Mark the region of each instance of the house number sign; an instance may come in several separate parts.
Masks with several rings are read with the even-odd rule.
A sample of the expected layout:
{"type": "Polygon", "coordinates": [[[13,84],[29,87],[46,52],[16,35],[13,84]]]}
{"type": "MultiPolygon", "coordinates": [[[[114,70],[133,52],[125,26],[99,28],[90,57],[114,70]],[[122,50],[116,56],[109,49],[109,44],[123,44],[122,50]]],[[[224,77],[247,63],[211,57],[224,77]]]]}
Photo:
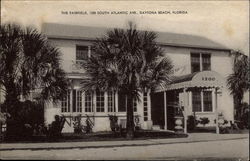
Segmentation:
{"type": "Polygon", "coordinates": [[[215,77],[202,77],[202,81],[215,81],[215,77]]]}

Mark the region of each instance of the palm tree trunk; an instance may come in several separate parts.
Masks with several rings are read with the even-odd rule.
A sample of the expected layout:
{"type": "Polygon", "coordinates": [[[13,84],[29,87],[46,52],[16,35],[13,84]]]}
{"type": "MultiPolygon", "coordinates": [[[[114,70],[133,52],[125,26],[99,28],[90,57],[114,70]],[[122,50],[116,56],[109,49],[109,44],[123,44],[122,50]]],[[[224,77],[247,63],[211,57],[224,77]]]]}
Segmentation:
{"type": "Polygon", "coordinates": [[[133,108],[133,98],[131,93],[128,93],[127,96],[127,117],[126,132],[126,137],[130,139],[134,138],[134,123],[133,108]]]}
{"type": "Polygon", "coordinates": [[[235,97],[236,112],[236,120],[240,120],[240,118],[242,114],[242,97],[238,95],[236,96],[235,97]]]}
{"type": "Polygon", "coordinates": [[[239,105],[239,120],[241,120],[241,117],[243,113],[242,98],[243,99],[240,95],[239,97],[239,101],[238,99],[239,105]]]}

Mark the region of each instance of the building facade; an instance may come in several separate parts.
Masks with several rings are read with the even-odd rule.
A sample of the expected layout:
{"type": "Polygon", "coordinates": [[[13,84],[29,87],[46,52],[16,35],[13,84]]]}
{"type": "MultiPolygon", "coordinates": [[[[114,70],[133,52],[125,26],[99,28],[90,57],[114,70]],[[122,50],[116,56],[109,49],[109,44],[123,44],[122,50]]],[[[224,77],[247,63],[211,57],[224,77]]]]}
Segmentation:
{"type": "MultiPolygon", "coordinates": [[[[160,85],[156,91],[146,91],[140,94],[142,102],[135,102],[133,107],[137,125],[144,129],[163,129],[174,130],[175,114],[176,109],[182,109],[184,112],[184,125],[188,115],[195,115],[197,118],[206,117],[210,120],[207,126],[215,126],[218,113],[222,113],[226,120],[230,121],[234,121],[234,115],[233,98],[226,86],[226,79],[228,75],[232,73],[232,60],[229,49],[211,40],[199,36],[170,33],[158,33],[157,43],[163,48],[164,54],[172,60],[174,66],[173,83],[170,85],[160,85]]],[[[93,125],[93,131],[110,131],[110,124],[109,115],[114,115],[118,116],[118,123],[123,124],[126,122],[126,96],[116,91],[97,91],[83,92],[81,89],[81,80],[84,75],[84,70],[80,68],[81,61],[91,56],[93,42],[99,37],[104,36],[108,29],[82,26],[78,26],[46,23],[42,26],[42,31],[48,38],[52,44],[58,48],[62,54],[62,59],[61,61],[62,67],[66,72],[70,83],[66,97],[61,99],[61,102],[56,105],[50,103],[46,103],[44,116],[47,124],[52,122],[56,114],[66,116],[66,122],[62,132],[73,132],[73,125],[77,117],[80,117],[83,125],[87,117],[92,119],[93,125]]]]}

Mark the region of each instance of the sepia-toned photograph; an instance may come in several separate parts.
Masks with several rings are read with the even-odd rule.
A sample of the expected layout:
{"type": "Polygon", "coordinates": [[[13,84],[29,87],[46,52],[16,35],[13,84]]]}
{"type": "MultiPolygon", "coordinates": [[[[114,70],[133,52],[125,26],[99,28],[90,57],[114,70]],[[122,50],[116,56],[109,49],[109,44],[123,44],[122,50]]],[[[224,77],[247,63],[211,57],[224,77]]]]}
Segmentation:
{"type": "Polygon", "coordinates": [[[47,0],[24,1],[20,0],[1,0],[0,55],[0,160],[7,160],[172,160],[214,160],[249,161],[249,89],[250,85],[249,70],[249,0],[208,1],[87,1],[67,0],[63,1],[47,0]]]}

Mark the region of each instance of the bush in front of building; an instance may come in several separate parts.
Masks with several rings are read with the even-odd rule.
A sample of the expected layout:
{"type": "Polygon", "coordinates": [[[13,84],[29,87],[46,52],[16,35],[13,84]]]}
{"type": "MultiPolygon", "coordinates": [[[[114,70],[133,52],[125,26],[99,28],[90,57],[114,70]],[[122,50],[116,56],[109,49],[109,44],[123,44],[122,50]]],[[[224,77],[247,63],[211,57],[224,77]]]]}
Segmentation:
{"type": "Polygon", "coordinates": [[[83,133],[84,126],[82,124],[81,120],[81,116],[80,115],[76,117],[74,122],[73,123],[74,133],[78,134],[83,133]]]}
{"type": "MultiPolygon", "coordinates": [[[[16,140],[23,139],[28,140],[36,133],[37,135],[40,130],[39,126],[40,127],[43,126],[44,122],[43,109],[43,105],[37,102],[33,102],[28,100],[24,102],[18,102],[18,103],[14,105],[19,109],[17,113],[15,115],[15,119],[14,117],[10,115],[10,116],[7,120],[7,128],[6,132],[7,140],[16,140]]],[[[7,104],[3,104],[4,107],[7,104]]]]}
{"type": "Polygon", "coordinates": [[[86,116],[85,125],[83,124],[82,123],[81,115],[77,115],[79,116],[76,116],[74,123],[73,121],[74,133],[78,134],[85,133],[91,133],[94,125],[89,116],[87,114],[86,116]]]}
{"type": "Polygon", "coordinates": [[[114,131],[114,133],[118,131],[119,131],[118,118],[117,116],[113,115],[109,115],[110,125],[110,127],[113,133],[114,131]]]}
{"type": "Polygon", "coordinates": [[[199,121],[197,120],[195,115],[189,115],[187,121],[187,126],[188,130],[194,130],[196,126],[197,126],[199,121]]]}
{"type": "Polygon", "coordinates": [[[199,123],[203,125],[204,126],[210,122],[210,120],[206,117],[202,117],[201,119],[200,117],[199,123]]]}
{"type": "Polygon", "coordinates": [[[54,141],[58,139],[62,136],[62,130],[64,126],[66,120],[65,117],[57,115],[55,115],[55,120],[49,125],[47,135],[48,138],[53,140],[54,141]]]}
{"type": "Polygon", "coordinates": [[[243,107],[242,107],[244,111],[240,118],[240,122],[242,123],[242,127],[245,128],[249,129],[249,120],[250,122],[249,117],[249,113],[250,109],[249,111],[249,105],[247,103],[243,103],[243,107]]]}

